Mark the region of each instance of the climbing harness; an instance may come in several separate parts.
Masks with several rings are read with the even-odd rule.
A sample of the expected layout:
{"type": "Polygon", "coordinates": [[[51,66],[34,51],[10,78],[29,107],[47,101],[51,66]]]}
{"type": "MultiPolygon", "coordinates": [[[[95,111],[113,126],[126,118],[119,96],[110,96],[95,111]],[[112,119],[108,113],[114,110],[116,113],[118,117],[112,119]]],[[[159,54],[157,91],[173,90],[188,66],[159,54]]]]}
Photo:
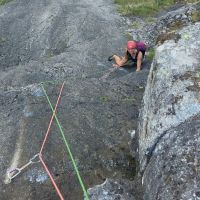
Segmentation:
{"type": "Polygon", "coordinates": [[[40,162],[40,160],[35,161],[36,158],[39,157],[39,154],[34,155],[31,159],[30,159],[28,163],[27,163],[23,166],[20,168],[16,168],[7,170],[7,174],[9,181],[8,183],[10,183],[12,180],[13,179],[21,173],[22,171],[23,170],[28,167],[28,166],[33,164],[36,163],[40,162]]]}

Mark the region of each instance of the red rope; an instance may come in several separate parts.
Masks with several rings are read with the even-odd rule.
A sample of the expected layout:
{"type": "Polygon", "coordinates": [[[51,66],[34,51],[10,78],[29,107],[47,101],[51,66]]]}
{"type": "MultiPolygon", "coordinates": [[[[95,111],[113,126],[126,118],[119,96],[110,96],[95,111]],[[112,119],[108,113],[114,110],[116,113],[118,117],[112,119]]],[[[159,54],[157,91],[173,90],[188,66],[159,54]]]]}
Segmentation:
{"type": "Polygon", "coordinates": [[[50,172],[47,166],[42,158],[42,152],[44,148],[46,142],[51,128],[52,123],[56,113],[59,101],[60,101],[61,95],[65,82],[63,82],[63,83],[60,90],[58,98],[56,104],[53,114],[49,123],[48,128],[43,141],[39,154],[39,158],[42,164],[50,179],[57,193],[61,200],[65,200],[64,199],[56,183],[53,178],[53,177],[50,172]]]}
{"type": "Polygon", "coordinates": [[[53,178],[53,177],[48,169],[48,168],[42,158],[42,155],[39,155],[39,158],[41,162],[49,177],[50,178],[53,185],[57,193],[61,200],[64,200],[64,198],[61,193],[56,183],[53,178]]]}
{"type": "Polygon", "coordinates": [[[65,82],[63,82],[62,86],[60,90],[60,91],[56,104],[54,111],[54,112],[49,123],[47,131],[45,135],[45,137],[43,141],[43,144],[42,145],[39,153],[41,154],[45,144],[50,131],[51,125],[55,116],[56,110],[57,112],[57,107],[61,97],[61,95],[65,82]]]}

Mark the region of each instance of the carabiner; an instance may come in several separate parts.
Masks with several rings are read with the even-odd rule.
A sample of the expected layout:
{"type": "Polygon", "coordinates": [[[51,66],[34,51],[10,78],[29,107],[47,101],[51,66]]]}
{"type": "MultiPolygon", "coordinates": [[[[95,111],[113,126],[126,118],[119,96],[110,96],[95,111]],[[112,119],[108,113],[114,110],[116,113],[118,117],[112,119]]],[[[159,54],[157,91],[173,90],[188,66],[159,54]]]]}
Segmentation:
{"type": "Polygon", "coordinates": [[[40,154],[39,153],[35,155],[28,161],[32,163],[36,163],[40,162],[40,160],[34,161],[35,158],[36,160],[37,156],[38,158],[40,154]]]}
{"type": "Polygon", "coordinates": [[[7,171],[7,175],[11,183],[11,180],[21,173],[21,169],[17,168],[10,170],[7,171]]]}

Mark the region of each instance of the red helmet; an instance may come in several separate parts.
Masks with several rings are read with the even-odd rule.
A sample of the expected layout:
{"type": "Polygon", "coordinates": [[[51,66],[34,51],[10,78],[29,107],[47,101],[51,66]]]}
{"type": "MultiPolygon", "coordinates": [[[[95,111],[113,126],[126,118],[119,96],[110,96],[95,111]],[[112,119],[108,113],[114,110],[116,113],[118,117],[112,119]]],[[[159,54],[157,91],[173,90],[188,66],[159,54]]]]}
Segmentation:
{"type": "Polygon", "coordinates": [[[136,42],[134,41],[128,41],[127,44],[127,48],[130,49],[135,49],[136,47],[136,42]]]}

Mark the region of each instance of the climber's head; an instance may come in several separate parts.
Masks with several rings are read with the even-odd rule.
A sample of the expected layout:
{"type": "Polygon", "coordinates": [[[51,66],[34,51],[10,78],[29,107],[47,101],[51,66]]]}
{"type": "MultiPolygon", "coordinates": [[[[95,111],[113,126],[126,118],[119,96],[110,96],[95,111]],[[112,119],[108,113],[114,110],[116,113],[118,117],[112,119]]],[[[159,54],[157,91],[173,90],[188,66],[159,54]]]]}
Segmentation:
{"type": "Polygon", "coordinates": [[[127,50],[130,51],[136,49],[136,42],[134,41],[128,41],[127,44],[127,50]]]}

